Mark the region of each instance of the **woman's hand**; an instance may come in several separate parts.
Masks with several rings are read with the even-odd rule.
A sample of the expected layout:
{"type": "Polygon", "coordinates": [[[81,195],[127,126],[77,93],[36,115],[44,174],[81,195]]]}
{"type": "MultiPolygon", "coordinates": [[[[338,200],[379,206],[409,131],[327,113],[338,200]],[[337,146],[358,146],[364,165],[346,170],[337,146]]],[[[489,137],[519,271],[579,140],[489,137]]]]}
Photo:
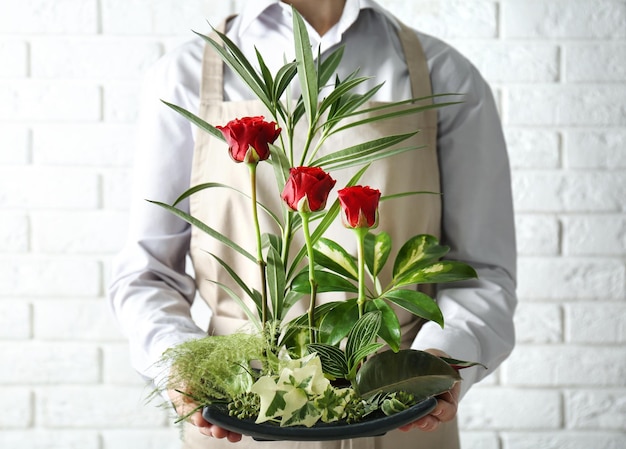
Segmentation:
{"type": "Polygon", "coordinates": [[[193,412],[198,406],[190,397],[174,390],[168,390],[168,395],[179,416],[185,416],[192,413],[187,419],[187,421],[196,426],[203,435],[221,439],[226,438],[231,442],[237,442],[242,439],[242,435],[234,432],[229,431],[218,426],[212,424],[205,420],[200,410],[193,412]]]}
{"type": "MultiPolygon", "coordinates": [[[[408,431],[415,428],[428,432],[436,430],[441,423],[447,422],[453,420],[456,416],[458,408],[458,403],[460,391],[460,382],[457,382],[451,390],[442,394],[437,397],[437,405],[429,414],[411,423],[398,428],[403,431],[408,431]]],[[[424,351],[439,357],[450,357],[442,351],[436,349],[429,349],[424,351]]]]}

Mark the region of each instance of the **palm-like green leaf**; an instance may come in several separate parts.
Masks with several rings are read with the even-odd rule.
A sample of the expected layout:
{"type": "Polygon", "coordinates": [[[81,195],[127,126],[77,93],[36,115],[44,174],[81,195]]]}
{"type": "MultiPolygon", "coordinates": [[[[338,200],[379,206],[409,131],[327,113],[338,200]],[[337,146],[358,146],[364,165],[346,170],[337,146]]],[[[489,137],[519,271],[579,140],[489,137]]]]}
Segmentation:
{"type": "Polygon", "coordinates": [[[314,257],[315,263],[339,274],[354,280],[358,280],[358,268],[354,257],[347,253],[345,249],[337,243],[329,239],[321,238],[315,243],[314,250],[314,257]]]}
{"type": "Polygon", "coordinates": [[[449,247],[440,245],[438,240],[434,236],[426,234],[421,234],[413,237],[403,244],[399,252],[394,263],[393,272],[394,279],[403,276],[419,267],[427,264],[439,259],[449,252],[449,247]]]}
{"type": "Polygon", "coordinates": [[[398,289],[394,289],[384,293],[383,298],[391,302],[417,316],[436,323],[443,327],[444,323],[444,319],[441,311],[435,300],[429,296],[416,290],[398,289]]]}
{"type": "Polygon", "coordinates": [[[371,275],[375,277],[380,273],[386,262],[390,253],[392,244],[392,240],[389,234],[385,232],[381,232],[378,234],[369,233],[365,236],[364,245],[364,252],[365,262],[371,275]]]}
{"type": "Polygon", "coordinates": [[[204,232],[252,261],[256,263],[256,258],[247,251],[227,237],[207,225],[194,217],[170,205],[161,202],[150,200],[146,200],[150,203],[155,204],[163,208],[204,232]]]}
{"type": "Polygon", "coordinates": [[[358,312],[358,307],[355,299],[350,299],[343,302],[338,302],[336,306],[325,313],[321,320],[318,337],[320,341],[332,345],[338,344],[343,338],[347,336],[350,330],[359,317],[358,312]]]}
{"type": "Polygon", "coordinates": [[[445,283],[477,278],[477,272],[470,266],[462,262],[443,260],[425,266],[420,268],[415,271],[410,272],[394,280],[395,285],[398,286],[413,284],[420,284],[445,283]]]}

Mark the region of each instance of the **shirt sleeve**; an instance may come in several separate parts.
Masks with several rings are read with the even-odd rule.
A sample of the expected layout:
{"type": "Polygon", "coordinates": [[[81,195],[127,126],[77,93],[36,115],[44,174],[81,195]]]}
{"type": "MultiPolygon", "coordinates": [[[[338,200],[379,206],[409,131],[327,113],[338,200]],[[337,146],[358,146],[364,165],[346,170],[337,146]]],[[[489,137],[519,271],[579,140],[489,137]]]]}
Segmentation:
{"type": "MultiPolygon", "coordinates": [[[[165,350],[184,341],[206,335],[192,320],[190,309],[196,290],[194,280],[185,270],[190,238],[190,225],[164,209],[146,200],[154,200],[170,204],[188,187],[193,154],[193,129],[188,121],[162,103],[161,99],[191,110],[197,109],[198,77],[200,62],[193,48],[182,48],[161,59],[148,73],[142,85],[140,114],[137,129],[128,239],[123,249],[113,262],[112,279],[109,289],[109,301],[115,316],[129,341],[132,366],[147,379],[159,378],[163,369],[155,364],[165,350]]],[[[178,205],[182,210],[188,210],[188,202],[178,205]]]]}
{"type": "Polygon", "coordinates": [[[455,358],[480,362],[488,368],[476,367],[462,370],[462,395],[476,382],[495,370],[513,349],[515,338],[513,316],[516,305],[516,250],[510,172],[506,146],[493,96],[489,87],[475,68],[464,58],[449,47],[444,49],[443,44],[430,44],[430,57],[432,86],[435,93],[452,92],[463,94],[462,104],[439,109],[438,149],[443,203],[442,222],[442,242],[451,248],[447,258],[466,262],[475,268],[479,279],[439,285],[436,297],[446,322],[443,329],[433,322],[426,323],[414,341],[413,349],[438,348],[455,358]]]}

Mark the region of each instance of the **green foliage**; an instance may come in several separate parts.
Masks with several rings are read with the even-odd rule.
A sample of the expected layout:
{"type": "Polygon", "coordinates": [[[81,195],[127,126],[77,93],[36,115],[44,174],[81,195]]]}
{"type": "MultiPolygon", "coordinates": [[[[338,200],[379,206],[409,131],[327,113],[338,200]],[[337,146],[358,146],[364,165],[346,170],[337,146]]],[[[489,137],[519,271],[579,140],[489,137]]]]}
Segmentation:
{"type": "Polygon", "coordinates": [[[334,379],[340,378],[352,381],[356,378],[357,370],[364,358],[380,349],[383,345],[374,341],[377,335],[381,325],[381,312],[370,312],[362,316],[351,328],[347,338],[345,352],[334,346],[322,343],[315,343],[307,345],[310,351],[317,354],[321,361],[324,372],[330,377],[334,379]]]}
{"type": "Polygon", "coordinates": [[[250,365],[253,360],[264,360],[265,341],[261,336],[236,333],[225,336],[212,336],[201,339],[188,341],[170,349],[164,353],[161,363],[166,367],[171,367],[167,384],[159,387],[186,392],[200,405],[207,404],[217,401],[230,401],[234,398],[248,391],[255,380],[254,373],[250,365]]]}
{"type": "Polygon", "coordinates": [[[409,350],[402,350],[398,352],[386,351],[378,354],[365,362],[359,371],[356,380],[356,387],[359,395],[366,399],[382,393],[387,394],[401,391],[412,394],[417,402],[418,401],[440,394],[452,388],[456,382],[461,380],[459,373],[438,357],[423,351],[409,350]]]}

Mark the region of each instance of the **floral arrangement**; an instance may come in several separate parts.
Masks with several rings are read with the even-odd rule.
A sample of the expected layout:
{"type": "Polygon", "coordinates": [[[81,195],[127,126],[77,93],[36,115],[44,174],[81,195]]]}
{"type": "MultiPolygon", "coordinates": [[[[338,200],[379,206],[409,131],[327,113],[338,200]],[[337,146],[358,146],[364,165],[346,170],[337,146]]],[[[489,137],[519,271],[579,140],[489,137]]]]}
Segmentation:
{"type": "Polygon", "coordinates": [[[215,238],[224,245],[257,263],[259,292],[222,260],[217,261],[247,296],[244,300],[222,284],[223,291],[242,306],[254,332],[208,337],[182,344],[166,352],[162,361],[171,371],[164,388],[177,390],[202,407],[222,404],[235,417],[284,426],[313,426],[320,422],[357,422],[376,412],[390,415],[447,390],[460,380],[457,369],[473,364],[436,357],[422,351],[400,350],[400,325],[394,308],[401,308],[421,318],[445,324],[435,300],[416,289],[416,285],[455,281],[476,277],[475,271],[464,263],[441,259],[449,250],[430,235],[416,235],[402,245],[393,262],[393,280],[385,286],[378,277],[391,254],[392,236],[384,232],[377,233],[379,203],[403,196],[434,192],[403,192],[384,195],[374,187],[359,184],[359,179],[375,161],[416,149],[397,145],[413,134],[394,135],[317,156],[329,136],[354,127],[450,104],[416,105],[415,99],[372,107],[365,106],[381,86],[359,95],[353,91],[367,79],[355,73],[342,80],[335,78],[333,90],[319,102],[320,89],[329,84],[344,52],[341,47],[324,59],[314,59],[303,19],[294,9],[295,59],[272,75],[258,52],[258,70],[226,35],[216,31],[222,42],[201,35],[221,56],[224,62],[248,85],[271,114],[272,122],[260,116],[235,118],[223,126],[213,126],[196,115],[173,104],[166,103],[201,129],[224,141],[234,162],[246,167],[251,181],[249,194],[251,215],[257,244],[254,253],[176,207],[179,202],[201,190],[219,187],[212,183],[191,187],[171,205],[153,201],[215,238]],[[257,202],[257,166],[268,163],[272,166],[283,207],[276,212],[257,202]],[[354,232],[358,251],[352,255],[337,242],[324,237],[325,231],[340,214],[343,225],[354,232]],[[359,168],[348,184],[337,191],[338,200],[327,206],[328,195],[335,187],[332,171],[353,167],[359,168]],[[280,235],[263,232],[257,219],[260,211],[271,216],[281,230],[280,235]],[[292,148],[297,124],[306,119],[306,142],[303,148],[292,148]],[[308,312],[291,320],[285,319],[290,308],[299,301],[308,301],[308,312]],[[351,299],[319,303],[319,293],[348,292],[351,299]],[[290,98],[288,87],[294,82],[299,82],[302,94],[297,100],[290,98]],[[295,233],[304,235],[304,247],[293,247],[295,233]]]}

